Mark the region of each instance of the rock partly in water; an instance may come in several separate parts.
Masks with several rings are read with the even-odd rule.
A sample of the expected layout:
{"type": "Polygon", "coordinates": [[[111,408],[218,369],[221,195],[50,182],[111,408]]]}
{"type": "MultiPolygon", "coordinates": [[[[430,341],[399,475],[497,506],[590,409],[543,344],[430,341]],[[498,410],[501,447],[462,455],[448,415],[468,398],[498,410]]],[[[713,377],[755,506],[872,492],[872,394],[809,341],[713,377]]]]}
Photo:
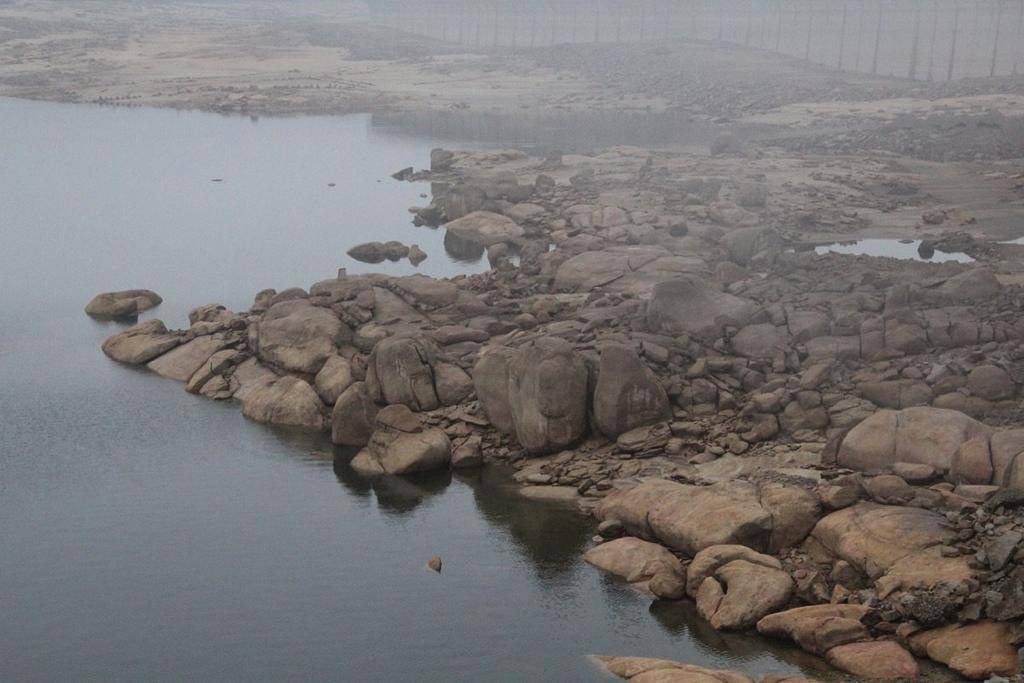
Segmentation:
{"type": "Polygon", "coordinates": [[[179,332],[169,332],[162,321],[154,319],[139,324],[106,339],[102,345],[103,352],[113,360],[132,365],[142,365],[179,346],[186,338],[179,332]]]}
{"type": "Polygon", "coordinates": [[[155,307],[162,302],[162,298],[153,291],[145,289],[136,289],[97,294],[85,307],[85,311],[89,316],[99,319],[131,319],[137,317],[140,313],[155,307]]]}
{"type": "Polygon", "coordinates": [[[379,408],[372,399],[364,382],[355,382],[344,391],[335,402],[331,417],[332,435],[332,442],[339,445],[354,446],[364,446],[368,443],[373,432],[374,422],[379,408]]]}
{"type": "Polygon", "coordinates": [[[320,400],[315,390],[305,381],[293,376],[283,376],[262,383],[246,391],[242,400],[242,411],[245,416],[258,422],[280,426],[295,427],[316,431],[324,429],[326,408],[320,400]]]}
{"type": "Polygon", "coordinates": [[[375,420],[374,431],[367,445],[351,460],[351,467],[357,472],[365,476],[398,475],[447,468],[451,458],[451,444],[446,434],[440,429],[423,427],[418,417],[404,405],[397,404],[387,406],[378,412],[375,420]]]}
{"type": "Polygon", "coordinates": [[[664,547],[654,543],[631,537],[625,537],[603,543],[594,547],[582,556],[585,561],[598,568],[621,578],[635,587],[655,593],[657,597],[664,599],[679,599],[685,596],[685,579],[686,573],[679,559],[664,547]]]}

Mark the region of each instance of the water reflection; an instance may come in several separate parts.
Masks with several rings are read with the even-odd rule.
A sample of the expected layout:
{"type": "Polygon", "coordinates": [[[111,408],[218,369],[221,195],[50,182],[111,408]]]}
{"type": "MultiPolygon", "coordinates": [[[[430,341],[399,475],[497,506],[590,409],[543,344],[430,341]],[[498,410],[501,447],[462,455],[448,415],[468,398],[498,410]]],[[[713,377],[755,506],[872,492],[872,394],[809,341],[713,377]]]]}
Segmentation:
{"type": "Polygon", "coordinates": [[[372,494],[376,500],[378,509],[386,513],[398,515],[407,515],[429,500],[443,494],[452,481],[452,474],[447,470],[403,476],[389,476],[369,478],[360,475],[348,465],[355,453],[354,449],[339,449],[333,460],[333,470],[339,484],[350,493],[359,497],[366,498],[372,494]]]}
{"type": "Polygon", "coordinates": [[[761,637],[755,633],[716,631],[707,621],[700,617],[695,604],[689,601],[670,602],[664,601],[655,601],[650,604],[649,613],[665,631],[681,638],[689,639],[701,651],[710,656],[725,658],[739,665],[763,660],[768,655],[799,668],[807,674],[824,680],[838,678],[837,674],[821,660],[783,641],[761,637]]]}
{"type": "Polygon", "coordinates": [[[547,577],[570,571],[578,562],[592,534],[593,524],[591,520],[573,509],[560,505],[530,500],[516,494],[508,487],[509,474],[498,467],[488,467],[470,475],[459,475],[459,479],[472,487],[475,506],[490,524],[506,530],[518,549],[547,577]]]}

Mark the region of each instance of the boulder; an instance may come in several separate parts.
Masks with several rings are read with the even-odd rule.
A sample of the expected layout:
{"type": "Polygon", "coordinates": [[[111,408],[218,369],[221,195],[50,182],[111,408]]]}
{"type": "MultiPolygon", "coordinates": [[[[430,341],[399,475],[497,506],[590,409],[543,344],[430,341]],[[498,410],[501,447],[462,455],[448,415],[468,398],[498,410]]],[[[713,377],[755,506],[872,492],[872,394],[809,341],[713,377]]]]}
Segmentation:
{"type": "Polygon", "coordinates": [[[355,382],[350,361],[340,356],[330,356],[315,377],[314,386],[324,403],[334,405],[338,397],[355,382]]]}
{"type": "Polygon", "coordinates": [[[727,232],[722,238],[720,243],[726,250],[730,260],[742,266],[749,265],[758,255],[765,254],[774,255],[782,251],[782,239],[778,232],[772,228],[754,227],[737,229],[727,232]]]}
{"type": "Polygon", "coordinates": [[[386,250],[384,243],[377,241],[359,244],[349,249],[347,253],[353,259],[364,263],[377,264],[382,262],[387,259],[386,250]]]}
{"type": "Polygon", "coordinates": [[[208,361],[213,354],[229,345],[232,341],[219,334],[198,337],[166,353],[147,363],[147,367],[161,376],[181,382],[187,382],[202,365],[208,361]]]}
{"type": "Polygon", "coordinates": [[[759,500],[761,507],[771,516],[771,530],[769,535],[767,548],[768,552],[776,553],[784,549],[798,545],[809,535],[821,515],[821,507],[818,497],[811,492],[802,488],[770,482],[759,484],[759,500]]]}
{"type": "Polygon", "coordinates": [[[153,291],[145,289],[136,289],[97,294],[85,307],[85,311],[89,316],[99,319],[135,318],[142,312],[150,309],[162,303],[162,298],[153,291]]]}
{"type": "Polygon", "coordinates": [[[602,348],[596,385],[593,396],[593,409],[595,426],[609,438],[614,438],[635,428],[669,419],[673,414],[665,391],[654,375],[632,349],[618,345],[608,345],[602,348]]]}
{"type": "Polygon", "coordinates": [[[351,467],[357,472],[365,476],[398,475],[447,468],[451,459],[451,444],[446,434],[440,429],[423,427],[416,416],[403,404],[388,405],[378,412],[374,424],[374,431],[367,445],[351,460],[351,467]]]}
{"type": "Polygon", "coordinates": [[[683,486],[669,495],[663,496],[649,508],[648,523],[655,537],[676,550],[691,555],[713,545],[740,544],[759,550],[766,550],[771,532],[771,514],[761,506],[756,486],[742,481],[726,481],[707,486],[683,486]]]}
{"type": "Polygon", "coordinates": [[[415,411],[427,411],[436,409],[441,405],[436,391],[434,369],[439,351],[435,343],[426,337],[391,337],[382,340],[375,346],[369,360],[367,383],[372,396],[379,398],[383,403],[404,405],[415,411]]]}
{"type": "Polygon", "coordinates": [[[514,432],[514,425],[509,397],[509,388],[508,367],[516,352],[512,349],[498,346],[484,349],[472,371],[474,388],[483,411],[493,426],[503,433],[510,434],[514,432]]]}
{"type": "Polygon", "coordinates": [[[508,364],[508,399],[516,436],[520,444],[529,452],[539,454],[557,451],[572,445],[585,433],[587,424],[588,372],[582,358],[568,343],[556,338],[543,338],[520,348],[508,364]]]}
{"type": "Polygon", "coordinates": [[[337,354],[337,346],[351,338],[351,332],[331,310],[310,304],[307,299],[294,299],[274,304],[267,310],[262,319],[255,327],[255,348],[257,356],[266,364],[278,367],[286,371],[314,375],[318,373],[329,358],[337,354]]]}
{"type": "Polygon", "coordinates": [[[899,462],[926,464],[942,472],[953,470],[957,452],[965,442],[978,437],[986,437],[992,430],[981,423],[958,411],[927,407],[916,407],[897,411],[884,410],[876,413],[850,430],[843,440],[837,456],[837,462],[840,466],[871,473],[891,472],[894,463],[899,462]]]}
{"type": "Polygon", "coordinates": [[[139,324],[106,339],[102,345],[103,352],[113,360],[132,365],[142,365],[180,345],[186,338],[179,332],[169,332],[162,321],[154,319],[139,324]]]}
{"type": "Polygon", "coordinates": [[[679,599],[685,595],[685,579],[686,573],[679,559],[662,546],[632,537],[625,537],[602,543],[589,550],[583,557],[584,561],[604,571],[619,577],[641,589],[650,590],[653,584],[661,593],[658,597],[669,599],[679,599]],[[665,595],[667,586],[672,588],[665,595]]]}
{"type": "Polygon", "coordinates": [[[729,325],[741,327],[754,322],[759,315],[759,307],[751,301],[718,290],[709,282],[696,277],[689,276],[660,283],[655,286],[647,307],[647,322],[651,330],[663,334],[675,336],[686,334],[711,339],[721,336],[724,326],[729,325]]]}
{"type": "Polygon", "coordinates": [[[1005,370],[995,365],[983,364],[972,369],[967,378],[967,387],[973,395],[991,401],[998,401],[1012,399],[1016,393],[1016,386],[1013,380],[1005,370]]]}
{"type": "Polygon", "coordinates": [[[781,328],[769,323],[744,326],[732,339],[733,350],[739,355],[749,358],[770,359],[781,353],[784,353],[788,345],[788,340],[785,328],[781,328]]]}
{"type": "Polygon", "coordinates": [[[831,513],[819,520],[807,541],[813,546],[824,549],[832,557],[846,561],[871,578],[877,578],[900,560],[914,553],[951,542],[956,536],[942,515],[924,509],[863,502],[831,513]]]}
{"type": "Polygon", "coordinates": [[[371,437],[378,408],[372,399],[364,382],[354,382],[336,400],[331,416],[332,442],[339,445],[354,446],[365,446],[371,437]]]}
{"type": "Polygon", "coordinates": [[[241,399],[243,415],[258,422],[282,426],[296,427],[317,431],[323,430],[325,423],[324,415],[326,408],[313,388],[302,379],[292,376],[284,376],[265,381],[247,390],[241,399]]]}
{"type": "Polygon", "coordinates": [[[788,573],[780,569],[738,559],[720,567],[702,581],[696,595],[697,610],[717,630],[745,629],[754,626],[760,619],[784,606],[789,600],[793,591],[793,582],[788,573]]]}
{"type": "Polygon", "coordinates": [[[783,565],[777,558],[755,551],[743,545],[725,544],[707,547],[696,554],[688,568],[686,582],[686,593],[694,598],[706,578],[713,577],[720,568],[732,562],[739,560],[769,568],[781,570],[783,565]]]}
{"type": "Polygon", "coordinates": [[[1015,630],[1012,624],[986,621],[969,624],[955,624],[918,633],[910,638],[910,647],[915,653],[941,663],[967,678],[977,680],[987,679],[994,676],[1013,676],[1020,671],[1017,649],[1014,643],[1015,630]]]}
{"type": "Polygon", "coordinates": [[[754,679],[742,673],[728,670],[717,670],[668,660],[640,657],[599,657],[595,658],[612,674],[622,679],[631,680],[637,683],[754,683],[754,679]]]}
{"type": "Polygon", "coordinates": [[[861,679],[889,680],[906,679],[916,679],[919,674],[918,666],[912,655],[894,641],[871,641],[841,645],[833,648],[826,654],[826,660],[833,666],[861,679]]]}
{"type": "Polygon", "coordinates": [[[461,368],[451,363],[443,362],[436,362],[433,367],[435,389],[439,403],[446,406],[459,404],[473,392],[473,382],[469,375],[461,368]]]}
{"type": "Polygon", "coordinates": [[[803,649],[816,655],[823,656],[832,648],[854,642],[870,640],[870,633],[861,620],[871,612],[871,607],[853,604],[824,604],[795,608],[765,616],[756,625],[759,633],[765,636],[790,639],[803,649]]]}
{"type": "Polygon", "coordinates": [[[962,304],[976,302],[987,302],[999,294],[1003,287],[993,271],[989,268],[974,267],[945,281],[937,290],[939,300],[946,303],[955,304],[962,304]]]}
{"type": "Polygon", "coordinates": [[[629,534],[652,540],[655,536],[648,522],[648,516],[651,509],[659,500],[686,495],[691,487],[663,479],[650,479],[634,486],[613,490],[598,503],[595,514],[599,520],[620,522],[629,534]]]}
{"type": "Polygon", "coordinates": [[[445,226],[449,234],[459,239],[469,241],[484,247],[504,242],[514,241],[522,237],[524,233],[523,229],[514,221],[507,217],[487,211],[476,211],[450,222],[445,226]]]}
{"type": "Polygon", "coordinates": [[[470,436],[453,448],[451,460],[451,465],[452,469],[467,469],[481,466],[483,464],[482,445],[482,439],[478,436],[470,436]]]}

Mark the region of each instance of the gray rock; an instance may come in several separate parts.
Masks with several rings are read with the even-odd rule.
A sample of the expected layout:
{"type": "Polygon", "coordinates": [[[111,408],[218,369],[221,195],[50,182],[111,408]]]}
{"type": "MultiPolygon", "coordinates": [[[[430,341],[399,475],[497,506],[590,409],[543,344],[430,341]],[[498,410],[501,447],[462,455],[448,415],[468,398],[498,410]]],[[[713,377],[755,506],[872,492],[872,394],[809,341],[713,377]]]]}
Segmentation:
{"type": "Polygon", "coordinates": [[[85,306],[85,311],[89,316],[100,319],[135,318],[142,312],[150,309],[162,303],[162,298],[153,291],[145,289],[137,289],[103,293],[97,295],[85,306]]]}
{"type": "Polygon", "coordinates": [[[508,399],[516,436],[520,444],[529,452],[539,454],[560,450],[573,444],[584,435],[587,424],[588,374],[584,361],[568,343],[556,338],[542,338],[519,349],[508,367],[508,399]]]}
{"type": "Polygon", "coordinates": [[[602,348],[597,381],[593,397],[593,409],[595,426],[609,438],[614,438],[637,427],[671,419],[671,408],[665,391],[654,375],[641,361],[632,349],[618,345],[608,345],[602,348]]]}
{"type": "Polygon", "coordinates": [[[351,385],[339,396],[334,405],[331,421],[332,429],[332,442],[339,445],[356,446],[363,446],[367,444],[373,431],[373,426],[378,410],[377,406],[372,399],[364,382],[356,382],[351,385]]]}

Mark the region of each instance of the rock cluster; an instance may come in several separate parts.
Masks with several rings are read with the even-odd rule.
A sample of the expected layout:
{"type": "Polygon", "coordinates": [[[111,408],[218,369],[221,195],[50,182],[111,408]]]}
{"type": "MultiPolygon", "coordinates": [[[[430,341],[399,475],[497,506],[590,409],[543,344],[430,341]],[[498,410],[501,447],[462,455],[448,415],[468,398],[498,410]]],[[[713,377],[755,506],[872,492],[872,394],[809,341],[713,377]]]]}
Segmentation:
{"type": "MultiPolygon", "coordinates": [[[[195,310],[187,330],[172,331],[152,320],[110,337],[102,348],[114,360],[147,367],[213,399],[238,398],[245,415],[260,422],[327,432],[336,444],[360,449],[350,465],[366,476],[398,475],[439,468],[504,463],[529,495],[575,502],[602,522],[586,561],[663,600],[690,600],[715,629],[753,630],[790,641],[858,678],[916,677],[919,655],[971,677],[1014,674],[1024,608],[1024,429],[1018,427],[1024,353],[1024,290],[1002,282],[990,264],[932,264],[804,252],[785,223],[796,216],[774,198],[780,187],[764,178],[694,177],[676,157],[622,148],[592,157],[533,160],[514,152],[436,153],[428,178],[444,182],[418,221],[448,222],[446,244],[488,253],[491,271],[452,279],[341,274],[307,288],[260,291],[249,311],[236,314],[214,304],[195,310]]],[[[608,667],[626,679],[750,680],[740,673],[691,670],[677,663],[615,658],[608,667]]]]}

